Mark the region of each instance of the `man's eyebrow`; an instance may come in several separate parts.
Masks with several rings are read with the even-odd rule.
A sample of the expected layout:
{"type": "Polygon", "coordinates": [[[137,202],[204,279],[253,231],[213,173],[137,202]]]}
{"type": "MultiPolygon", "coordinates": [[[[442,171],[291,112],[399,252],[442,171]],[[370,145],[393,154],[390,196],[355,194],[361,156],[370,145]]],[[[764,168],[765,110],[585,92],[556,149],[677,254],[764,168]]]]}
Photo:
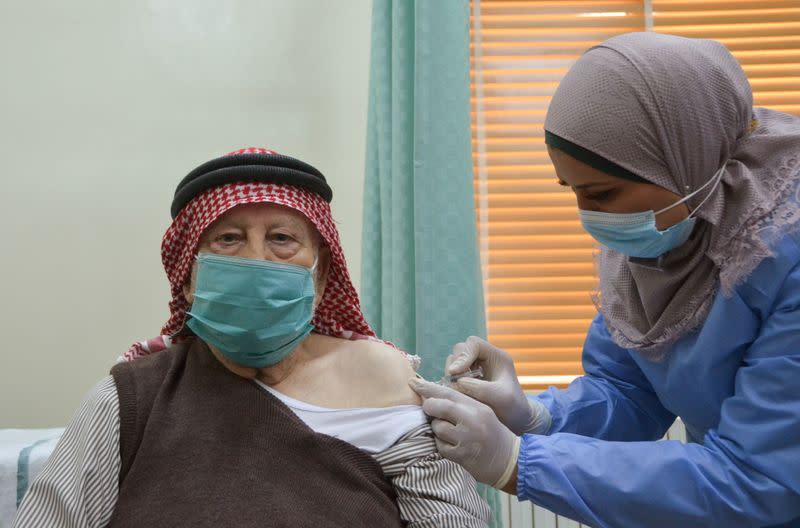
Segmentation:
{"type": "Polygon", "coordinates": [[[290,214],[282,214],[271,221],[268,226],[268,229],[273,229],[279,226],[284,226],[296,232],[301,232],[308,236],[313,238],[316,230],[310,221],[305,221],[302,219],[290,214]]]}
{"type": "Polygon", "coordinates": [[[272,219],[269,226],[273,227],[278,224],[283,224],[293,228],[305,227],[306,225],[304,221],[290,214],[281,214],[272,219]]]}
{"type": "Polygon", "coordinates": [[[209,232],[213,230],[217,231],[221,229],[228,229],[232,228],[239,229],[244,229],[244,223],[236,219],[226,218],[213,225],[208,229],[209,232]]]}

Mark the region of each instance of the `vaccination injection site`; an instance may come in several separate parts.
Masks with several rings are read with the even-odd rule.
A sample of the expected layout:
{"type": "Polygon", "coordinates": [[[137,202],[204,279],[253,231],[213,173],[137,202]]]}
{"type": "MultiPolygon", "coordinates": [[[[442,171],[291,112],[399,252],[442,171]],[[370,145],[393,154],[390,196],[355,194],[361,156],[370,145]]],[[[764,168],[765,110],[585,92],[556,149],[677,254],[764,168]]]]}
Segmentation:
{"type": "Polygon", "coordinates": [[[0,528],[240,527],[315,528],[800,528],[800,0],[133,0],[1,0],[0,21],[4,244],[0,402],[0,528]]]}

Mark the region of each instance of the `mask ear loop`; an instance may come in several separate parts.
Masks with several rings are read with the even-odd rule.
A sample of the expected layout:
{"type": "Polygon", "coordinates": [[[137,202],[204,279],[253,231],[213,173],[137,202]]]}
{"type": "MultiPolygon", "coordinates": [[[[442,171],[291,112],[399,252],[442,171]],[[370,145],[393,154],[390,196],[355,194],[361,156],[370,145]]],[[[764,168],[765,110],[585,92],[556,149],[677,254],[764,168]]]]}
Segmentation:
{"type": "MultiPolygon", "coordinates": [[[[692,193],[686,196],[677,202],[653,214],[656,215],[673,208],[687,201],[713,183],[713,186],[707,195],[696,208],[692,210],[687,218],[692,218],[696,211],[699,210],[712,195],[721,182],[725,167],[724,164],[711,179],[702,186],[692,193]]],[[[629,257],[629,261],[656,271],[663,271],[664,254],[654,259],[650,259],[633,257],[629,257]]]]}
{"type": "Polygon", "coordinates": [[[696,208],[691,211],[688,218],[692,218],[695,212],[700,209],[713,194],[720,182],[724,173],[725,165],[723,165],[715,174],[711,179],[695,191],[679,200],[673,204],[654,213],[654,215],[658,215],[686,202],[710,185],[713,184],[712,188],[707,195],[696,208]]]}
{"type": "Polygon", "coordinates": [[[313,307],[315,311],[322,299],[320,294],[317,290],[317,272],[319,261],[319,252],[317,252],[313,263],[310,269],[310,272],[312,276],[312,280],[314,284],[315,294],[314,304],[313,307]]]}
{"type": "Polygon", "coordinates": [[[695,214],[711,197],[720,184],[724,173],[724,165],[718,172],[714,184],[709,192],[706,197],[702,200],[698,206],[691,211],[688,217],[693,218],[695,214]]]}

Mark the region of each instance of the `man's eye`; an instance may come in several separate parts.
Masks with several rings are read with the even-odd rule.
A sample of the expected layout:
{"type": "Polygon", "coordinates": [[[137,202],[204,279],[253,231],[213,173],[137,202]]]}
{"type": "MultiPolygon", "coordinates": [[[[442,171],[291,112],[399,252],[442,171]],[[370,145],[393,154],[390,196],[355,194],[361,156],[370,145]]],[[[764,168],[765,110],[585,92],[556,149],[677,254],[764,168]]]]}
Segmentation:
{"type": "Polygon", "coordinates": [[[287,243],[292,241],[293,239],[290,235],[282,233],[274,233],[271,237],[272,241],[279,243],[287,243]]]}
{"type": "Polygon", "coordinates": [[[225,244],[232,244],[237,242],[240,240],[240,236],[236,234],[232,233],[226,233],[219,235],[216,239],[216,241],[225,244]]]}

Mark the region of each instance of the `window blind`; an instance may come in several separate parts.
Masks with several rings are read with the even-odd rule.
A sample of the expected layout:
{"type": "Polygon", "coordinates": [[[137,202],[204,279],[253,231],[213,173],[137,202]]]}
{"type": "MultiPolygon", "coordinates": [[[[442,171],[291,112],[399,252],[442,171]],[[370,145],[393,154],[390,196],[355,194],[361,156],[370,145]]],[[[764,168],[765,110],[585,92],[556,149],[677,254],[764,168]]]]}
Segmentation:
{"type": "Polygon", "coordinates": [[[563,75],[585,49],[617,34],[644,29],[644,9],[641,1],[501,1],[483,0],[473,3],[472,34],[473,143],[475,165],[478,226],[483,264],[489,341],[513,354],[521,381],[527,389],[539,389],[551,385],[564,385],[581,372],[580,355],[582,343],[595,309],[588,295],[595,286],[592,239],[581,230],[572,193],[558,185],[543,142],[543,121],[551,97],[563,75]]]}
{"type": "Polygon", "coordinates": [[[697,2],[693,0],[609,1],[472,0],[471,54],[472,124],[477,220],[486,298],[489,341],[513,354],[522,384],[526,389],[541,389],[550,385],[563,386],[581,373],[580,352],[590,321],[596,312],[589,295],[596,286],[593,260],[594,242],[581,229],[572,192],[558,185],[543,142],[543,123],[548,103],[563,74],[586,49],[619,33],[649,29],[693,37],[715,38],[727,45],[740,60],[753,85],[755,104],[800,114],[800,20],[800,0],[775,0],[768,3],[736,0],[697,2]]]}
{"type": "Polygon", "coordinates": [[[708,38],[720,41],[728,48],[741,64],[753,87],[754,105],[767,107],[780,111],[800,115],[800,0],[771,0],[767,1],[737,0],[716,0],[699,2],[691,0],[652,0],[652,27],[654,31],[696,38],[708,38]]]}

